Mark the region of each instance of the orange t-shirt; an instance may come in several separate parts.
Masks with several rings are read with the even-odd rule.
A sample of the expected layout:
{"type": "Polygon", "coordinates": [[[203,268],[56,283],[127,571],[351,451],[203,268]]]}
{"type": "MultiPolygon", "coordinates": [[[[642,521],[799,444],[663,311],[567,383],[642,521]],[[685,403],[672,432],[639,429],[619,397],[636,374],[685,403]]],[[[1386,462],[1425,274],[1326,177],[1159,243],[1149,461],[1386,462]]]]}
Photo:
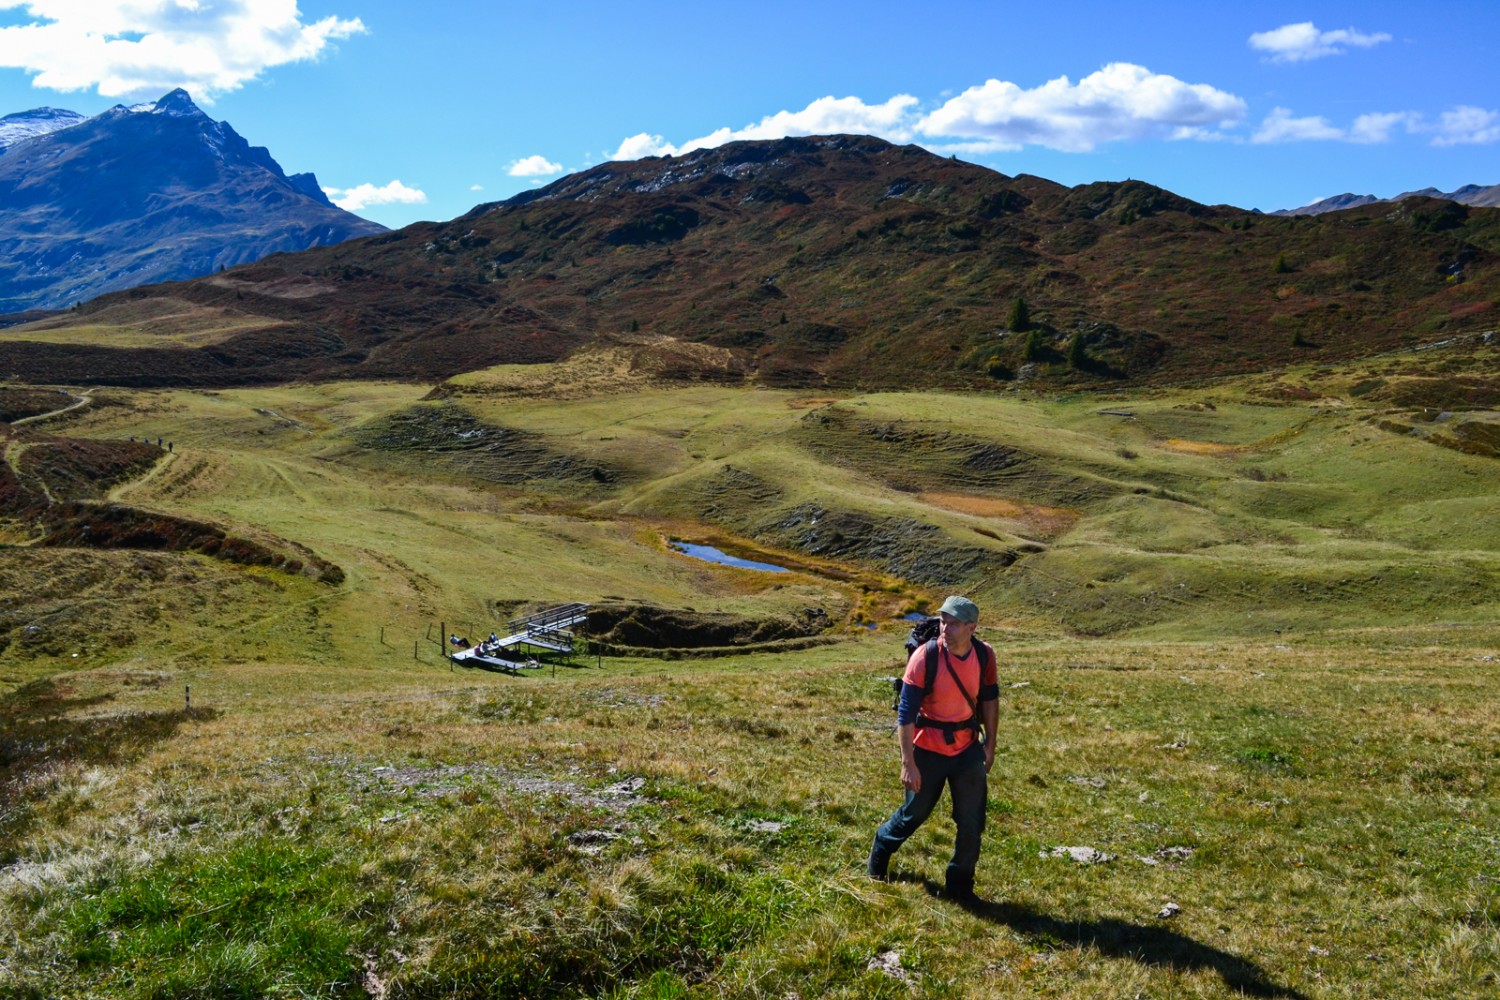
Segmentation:
{"type": "MultiPolygon", "coordinates": [[[[921,702],[921,715],[939,722],[963,722],[975,715],[968,701],[955,684],[953,675],[943,663],[949,662],[975,705],[979,704],[981,688],[999,684],[993,649],[985,656],[986,664],[981,678],[980,642],[976,638],[967,657],[952,656],[940,641],[934,667],[936,677],[931,691],[921,702]]],[[[960,730],[952,733],[953,743],[947,743],[947,734],[941,730],[917,725],[913,745],[945,755],[956,755],[969,747],[978,738],[974,730],[960,730]]],[[[924,644],[918,647],[909,659],[903,678],[904,683],[920,689],[926,682],[926,648],[924,644]]]]}

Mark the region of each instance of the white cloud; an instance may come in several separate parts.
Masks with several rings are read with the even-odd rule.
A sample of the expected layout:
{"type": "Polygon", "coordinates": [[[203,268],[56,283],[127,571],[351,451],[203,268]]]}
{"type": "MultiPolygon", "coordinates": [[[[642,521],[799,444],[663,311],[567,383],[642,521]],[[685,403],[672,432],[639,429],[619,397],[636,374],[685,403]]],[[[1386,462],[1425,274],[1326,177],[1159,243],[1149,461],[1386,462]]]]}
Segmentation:
{"type": "Polygon", "coordinates": [[[1368,48],[1391,40],[1392,36],[1383,32],[1367,34],[1352,28],[1320,32],[1312,21],[1284,25],[1270,31],[1251,34],[1248,44],[1253,48],[1270,54],[1267,59],[1274,62],[1289,62],[1304,61],[1344,53],[1344,46],[1368,48]]]}
{"type": "Polygon", "coordinates": [[[1463,144],[1489,144],[1500,141],[1500,111],[1464,105],[1442,114],[1432,145],[1446,147],[1463,144]]]}
{"type": "Polygon", "coordinates": [[[780,111],[735,131],[725,127],[678,146],[661,135],[644,132],[625,138],[609,159],[624,160],[683,153],[732,141],[834,133],[871,134],[896,142],[909,142],[919,134],[941,141],[928,146],[937,152],[984,155],[1017,150],[1030,143],[1068,152],[1089,152],[1102,143],[1130,139],[1221,139],[1218,130],[1242,121],[1247,109],[1243,99],[1205,84],[1192,84],[1127,63],[1112,63],[1074,84],[1065,76],[1029,90],[996,79],[963,92],[923,117],[916,97],[901,93],[880,104],[868,104],[856,97],[818,99],[800,111],[780,111]]]}
{"type": "Polygon", "coordinates": [[[1406,132],[1410,133],[1421,129],[1421,116],[1413,112],[1394,112],[1392,113],[1372,113],[1359,116],[1349,130],[1348,138],[1351,142],[1371,144],[1388,142],[1393,138],[1392,134],[1398,126],[1404,127],[1406,132]]]}
{"type": "Polygon", "coordinates": [[[677,147],[666,141],[663,136],[642,132],[624,139],[614,153],[605,155],[608,160],[634,160],[648,157],[673,155],[677,154],[677,147]]]}
{"type": "Polygon", "coordinates": [[[366,31],[360,20],[331,17],[305,24],[294,0],[17,0],[0,0],[0,10],[23,10],[28,23],[0,27],[0,66],[34,73],[33,86],[60,91],[95,89],[106,98],[130,95],[157,96],[176,87],[183,87],[204,103],[212,103],[214,95],[235,90],[270,67],[317,58],[332,41],[366,31]]]}
{"type": "Polygon", "coordinates": [[[550,162],[540,155],[532,155],[513,163],[509,169],[508,174],[513,177],[534,177],[547,176],[561,172],[564,168],[559,164],[550,162]]]}
{"type": "Polygon", "coordinates": [[[912,136],[914,108],[918,103],[917,98],[907,95],[898,95],[881,104],[870,105],[855,97],[836,98],[828,96],[816,100],[800,111],[781,111],[738,129],[722,127],[709,134],[678,145],[666,141],[663,136],[643,132],[625,139],[608,158],[612,160],[628,160],[649,156],[678,155],[700,148],[712,148],[732,141],[777,139],[792,136],[844,133],[877,135],[895,141],[908,141],[912,136]]]}
{"type": "Polygon", "coordinates": [[[327,187],[323,189],[333,203],[346,211],[357,212],[369,207],[390,204],[425,204],[428,198],[423,191],[408,187],[398,180],[393,180],[380,188],[367,182],[345,189],[327,187]]]}
{"type": "Polygon", "coordinates": [[[1348,135],[1321,116],[1294,117],[1290,110],[1282,107],[1275,107],[1251,138],[1252,143],[1263,144],[1324,140],[1344,140],[1348,135]]]}
{"type": "Polygon", "coordinates": [[[484,189],[483,185],[477,184],[477,183],[470,186],[469,189],[472,192],[476,192],[483,191],[484,189]]]}
{"type": "Polygon", "coordinates": [[[1421,113],[1411,111],[1371,113],[1358,116],[1347,129],[1336,126],[1321,116],[1295,117],[1290,110],[1282,107],[1274,108],[1251,137],[1252,143],[1267,144],[1305,141],[1338,141],[1359,144],[1378,144],[1393,141],[1398,129],[1408,134],[1431,134],[1431,145],[1443,147],[1465,144],[1490,144],[1500,142],[1500,112],[1472,106],[1459,106],[1442,114],[1438,123],[1429,123],[1421,113]]]}
{"type": "Polygon", "coordinates": [[[1029,90],[1010,82],[992,79],[955,97],[922,119],[917,128],[927,136],[980,138],[1012,148],[1035,144],[1066,152],[1087,152],[1106,142],[1158,138],[1203,138],[1214,129],[1228,127],[1242,120],[1248,108],[1241,98],[1206,84],[1192,84],[1128,63],[1112,63],[1073,84],[1066,75],[1029,90]]]}
{"type": "Polygon", "coordinates": [[[999,153],[1016,151],[1022,147],[1014,143],[990,140],[943,143],[924,143],[924,148],[941,155],[985,156],[999,153]]]}

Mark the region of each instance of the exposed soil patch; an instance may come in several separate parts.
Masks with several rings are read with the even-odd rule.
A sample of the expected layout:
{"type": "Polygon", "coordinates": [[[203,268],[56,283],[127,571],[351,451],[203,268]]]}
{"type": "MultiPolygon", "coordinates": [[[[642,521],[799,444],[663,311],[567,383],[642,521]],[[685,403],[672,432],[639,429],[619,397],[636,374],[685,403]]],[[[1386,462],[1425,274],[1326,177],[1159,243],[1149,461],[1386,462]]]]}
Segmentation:
{"type": "Polygon", "coordinates": [[[834,622],[822,608],[807,608],[798,614],[755,618],[725,613],[663,608],[651,605],[619,602],[592,605],[583,630],[601,651],[618,655],[706,654],[710,651],[741,652],[779,648],[803,648],[812,640],[821,641],[821,636],[834,622]]]}
{"type": "Polygon", "coordinates": [[[1380,428],[1392,433],[1415,436],[1432,444],[1467,454],[1491,458],[1500,458],[1500,414],[1487,412],[1465,413],[1427,409],[1419,412],[1404,415],[1407,422],[1383,418],[1376,422],[1380,428]]]}
{"type": "Polygon", "coordinates": [[[983,572],[995,571],[1010,565],[1017,557],[1016,551],[963,546],[952,541],[939,527],[912,519],[899,517],[878,517],[858,512],[832,511],[813,504],[801,504],[755,534],[777,538],[778,544],[819,557],[873,564],[893,576],[937,586],[957,586],[970,581],[983,572]]]}
{"type": "Polygon", "coordinates": [[[1099,481],[1053,471],[1020,448],[910,422],[861,419],[844,406],[832,405],[812,411],[802,418],[795,433],[797,441],[824,459],[861,472],[892,488],[913,493],[932,491],[979,494],[989,490],[1001,494],[1041,497],[1070,506],[1109,497],[1119,491],[1099,481]]]}
{"type": "Polygon", "coordinates": [[[542,436],[522,430],[485,423],[457,403],[419,404],[362,426],[355,434],[358,444],[373,451],[393,453],[423,453],[428,463],[433,461],[463,475],[506,485],[575,490],[581,487],[601,487],[616,483],[622,477],[619,469],[549,448],[542,436]]]}

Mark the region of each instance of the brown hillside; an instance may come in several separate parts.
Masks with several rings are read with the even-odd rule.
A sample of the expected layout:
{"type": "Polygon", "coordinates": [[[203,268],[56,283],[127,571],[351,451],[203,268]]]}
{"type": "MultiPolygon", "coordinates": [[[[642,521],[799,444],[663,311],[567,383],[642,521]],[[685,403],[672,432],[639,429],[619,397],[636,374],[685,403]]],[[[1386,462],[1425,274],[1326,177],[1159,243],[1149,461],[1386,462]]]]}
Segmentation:
{"type": "Polygon", "coordinates": [[[783,385],[988,385],[1017,376],[1049,382],[1162,381],[1367,354],[1453,331],[1491,328],[1500,312],[1500,211],[1417,198],[1309,218],[1276,218],[1194,203],[1137,180],[1067,188],[1034,176],[1015,177],[868,137],[834,136],[736,143],[679,157],[605,164],[455,219],[296,254],[277,255],[217,276],[103,296],[60,319],[0,333],[0,371],[30,380],[133,385],[221,385],[322,377],[438,378],[499,363],[554,361],[597,339],[636,330],[730,350],[732,375],[783,385]],[[1036,335],[1007,330],[1016,298],[1028,304],[1036,335]],[[88,329],[98,347],[59,342],[68,327],[88,329]],[[158,346],[141,346],[159,316],[171,315],[158,346]],[[112,330],[129,328],[131,347],[108,347],[112,330]]]}

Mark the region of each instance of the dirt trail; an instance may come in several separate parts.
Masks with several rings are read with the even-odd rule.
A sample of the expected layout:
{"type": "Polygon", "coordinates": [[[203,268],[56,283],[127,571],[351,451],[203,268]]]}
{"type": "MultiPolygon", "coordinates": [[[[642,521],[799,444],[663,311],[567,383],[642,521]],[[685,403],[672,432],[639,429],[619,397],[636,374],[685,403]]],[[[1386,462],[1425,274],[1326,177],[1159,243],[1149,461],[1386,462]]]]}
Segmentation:
{"type": "Polygon", "coordinates": [[[42,422],[73,411],[87,405],[91,402],[90,396],[94,392],[94,388],[89,388],[76,395],[71,392],[66,393],[74,401],[67,406],[51,411],[11,421],[11,426],[17,427],[29,424],[42,422]]]}
{"type": "Polygon", "coordinates": [[[107,500],[111,502],[121,501],[126,494],[131,492],[157,478],[174,463],[179,453],[174,452],[165,452],[161,459],[144,474],[138,477],[124,482],[111,489],[107,495],[107,500]]]}
{"type": "Polygon", "coordinates": [[[4,454],[5,459],[18,479],[24,481],[28,479],[35,483],[45,497],[49,505],[57,503],[43,477],[25,474],[20,466],[21,458],[25,452],[35,446],[33,442],[8,442],[4,454]]]}

